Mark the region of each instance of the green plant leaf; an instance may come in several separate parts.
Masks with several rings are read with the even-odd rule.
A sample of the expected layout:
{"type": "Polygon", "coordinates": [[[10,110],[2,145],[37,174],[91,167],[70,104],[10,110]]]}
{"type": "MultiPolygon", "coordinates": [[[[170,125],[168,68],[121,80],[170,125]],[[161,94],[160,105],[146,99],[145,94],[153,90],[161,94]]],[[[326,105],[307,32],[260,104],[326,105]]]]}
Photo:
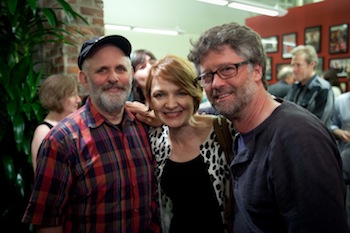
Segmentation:
{"type": "Polygon", "coordinates": [[[20,196],[23,197],[24,197],[25,192],[24,187],[24,181],[22,173],[23,173],[21,168],[16,176],[15,185],[16,186],[20,196]]]}
{"type": "Polygon", "coordinates": [[[88,24],[88,23],[85,18],[84,18],[80,15],[76,13],[68,3],[64,0],[57,0],[57,1],[62,7],[65,12],[72,17],[77,21],[79,19],[80,19],[87,24],[88,24]]]}
{"type": "Polygon", "coordinates": [[[28,0],[30,6],[34,14],[35,14],[37,8],[36,4],[37,0],[28,0]]]}
{"type": "Polygon", "coordinates": [[[25,114],[28,120],[29,119],[31,118],[31,109],[32,111],[31,104],[29,103],[25,103],[22,105],[22,109],[25,114]]]}
{"type": "Polygon", "coordinates": [[[38,122],[41,122],[42,121],[44,116],[43,115],[44,109],[39,102],[40,101],[38,101],[31,103],[31,107],[38,122]]]}
{"type": "Polygon", "coordinates": [[[30,134],[30,135],[23,137],[22,150],[25,153],[23,154],[30,155],[27,157],[30,157],[30,164],[31,162],[31,150],[30,152],[31,146],[31,141],[33,133],[30,134]]]}
{"type": "Polygon", "coordinates": [[[13,121],[17,111],[17,101],[15,100],[9,100],[8,102],[7,100],[6,106],[8,114],[11,120],[13,121]]]}
{"type": "Polygon", "coordinates": [[[15,171],[14,164],[12,157],[8,154],[4,154],[0,157],[2,158],[2,162],[5,173],[7,179],[9,184],[14,184],[15,182],[16,175],[15,171]]]}
{"type": "Polygon", "coordinates": [[[17,147],[18,151],[20,151],[23,140],[25,125],[23,117],[19,114],[16,114],[13,121],[13,129],[16,145],[17,143],[17,147]]]}
{"type": "Polygon", "coordinates": [[[47,19],[51,27],[54,27],[57,23],[57,19],[54,11],[50,8],[45,8],[44,7],[43,12],[47,19]]]}
{"type": "Polygon", "coordinates": [[[17,7],[18,1],[19,0],[7,0],[7,6],[9,11],[13,16],[15,12],[17,7]]]}

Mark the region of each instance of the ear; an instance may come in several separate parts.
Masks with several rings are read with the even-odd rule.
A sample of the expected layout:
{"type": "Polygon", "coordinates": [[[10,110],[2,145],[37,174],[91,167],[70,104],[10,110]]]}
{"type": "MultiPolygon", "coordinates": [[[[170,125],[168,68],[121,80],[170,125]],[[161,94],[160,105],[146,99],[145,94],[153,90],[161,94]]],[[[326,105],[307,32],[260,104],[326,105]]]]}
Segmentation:
{"type": "Polygon", "coordinates": [[[254,79],[257,81],[261,81],[263,73],[262,72],[262,66],[259,64],[253,64],[253,69],[254,79]]]}
{"type": "Polygon", "coordinates": [[[82,71],[80,70],[78,74],[78,77],[81,84],[84,88],[87,92],[89,89],[88,85],[87,78],[86,74],[82,71]]]}

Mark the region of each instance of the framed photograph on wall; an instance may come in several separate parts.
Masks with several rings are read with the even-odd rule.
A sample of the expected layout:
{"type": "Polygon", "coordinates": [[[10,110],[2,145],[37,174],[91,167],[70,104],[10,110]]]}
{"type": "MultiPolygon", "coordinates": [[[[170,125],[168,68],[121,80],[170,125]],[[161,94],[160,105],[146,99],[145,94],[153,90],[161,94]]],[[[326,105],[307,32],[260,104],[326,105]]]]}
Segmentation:
{"type": "Polygon", "coordinates": [[[287,59],[292,57],[291,50],[297,46],[297,34],[295,33],[288,33],[290,34],[286,34],[282,35],[282,58],[287,59]]]}
{"type": "Polygon", "coordinates": [[[273,36],[269,37],[266,37],[262,38],[262,44],[266,53],[269,53],[278,52],[278,36],[273,36]]]}
{"type": "Polygon", "coordinates": [[[268,81],[272,79],[272,57],[267,57],[266,60],[266,74],[265,76],[267,81],[268,81]]]}
{"type": "Polygon", "coordinates": [[[339,58],[335,59],[330,59],[329,64],[329,68],[331,69],[335,69],[337,72],[337,76],[340,77],[345,77],[347,76],[347,72],[350,72],[350,58],[339,58]]]}
{"type": "Polygon", "coordinates": [[[311,27],[305,28],[304,40],[304,44],[307,45],[312,45],[315,49],[318,54],[321,50],[321,26],[313,26],[315,27],[311,27]]]}
{"type": "Polygon", "coordinates": [[[286,66],[290,66],[290,63],[278,63],[280,64],[276,64],[276,79],[277,77],[277,76],[281,69],[286,66]]]}
{"type": "Polygon", "coordinates": [[[329,42],[330,40],[329,47],[329,52],[330,54],[341,53],[346,53],[348,50],[348,36],[349,32],[348,24],[341,24],[339,25],[335,25],[330,27],[329,32],[329,42]]]}

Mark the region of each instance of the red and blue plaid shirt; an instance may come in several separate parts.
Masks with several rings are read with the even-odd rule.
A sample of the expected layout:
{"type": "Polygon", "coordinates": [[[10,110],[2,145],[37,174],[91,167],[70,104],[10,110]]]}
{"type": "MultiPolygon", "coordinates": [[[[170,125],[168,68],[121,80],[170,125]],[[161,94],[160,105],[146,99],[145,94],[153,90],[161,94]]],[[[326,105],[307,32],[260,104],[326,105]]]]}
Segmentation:
{"type": "Polygon", "coordinates": [[[116,126],[108,122],[88,101],[84,106],[60,123],[48,134],[40,148],[38,155],[35,186],[22,222],[24,222],[45,227],[63,225],[64,232],[118,232],[122,233],[147,232],[160,232],[156,197],[154,170],[155,161],[150,149],[149,141],[147,136],[148,128],[135,120],[134,116],[125,110],[121,125],[116,126]]]}

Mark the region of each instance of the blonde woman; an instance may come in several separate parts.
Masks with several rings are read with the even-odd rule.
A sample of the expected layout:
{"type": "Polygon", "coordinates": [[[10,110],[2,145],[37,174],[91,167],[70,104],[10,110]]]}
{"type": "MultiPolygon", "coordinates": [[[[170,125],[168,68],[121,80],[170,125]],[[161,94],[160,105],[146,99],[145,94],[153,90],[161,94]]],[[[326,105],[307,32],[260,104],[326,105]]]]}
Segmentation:
{"type": "Polygon", "coordinates": [[[39,97],[41,104],[48,112],[42,123],[39,124],[35,130],[31,145],[32,159],[33,168],[35,173],[36,167],[36,163],[37,155],[40,145],[42,141],[50,130],[52,128],[60,121],[68,115],[78,109],[81,102],[81,99],[78,94],[78,85],[76,79],[68,76],[58,74],[56,75],[52,75],[45,79],[42,84],[39,90],[39,97]]]}
{"type": "MultiPolygon", "coordinates": [[[[150,108],[154,111],[157,118],[162,122],[163,126],[155,128],[150,132],[150,138],[152,150],[156,157],[157,163],[156,172],[158,180],[158,189],[162,227],[163,232],[217,232],[225,232],[230,224],[225,217],[225,209],[230,210],[229,201],[231,197],[229,164],[215,134],[213,123],[218,116],[196,114],[202,99],[202,89],[195,80],[196,72],[191,62],[177,56],[169,55],[154,64],[151,69],[146,85],[146,93],[150,108]]],[[[233,136],[233,130],[230,123],[230,129],[233,136]]]]}

